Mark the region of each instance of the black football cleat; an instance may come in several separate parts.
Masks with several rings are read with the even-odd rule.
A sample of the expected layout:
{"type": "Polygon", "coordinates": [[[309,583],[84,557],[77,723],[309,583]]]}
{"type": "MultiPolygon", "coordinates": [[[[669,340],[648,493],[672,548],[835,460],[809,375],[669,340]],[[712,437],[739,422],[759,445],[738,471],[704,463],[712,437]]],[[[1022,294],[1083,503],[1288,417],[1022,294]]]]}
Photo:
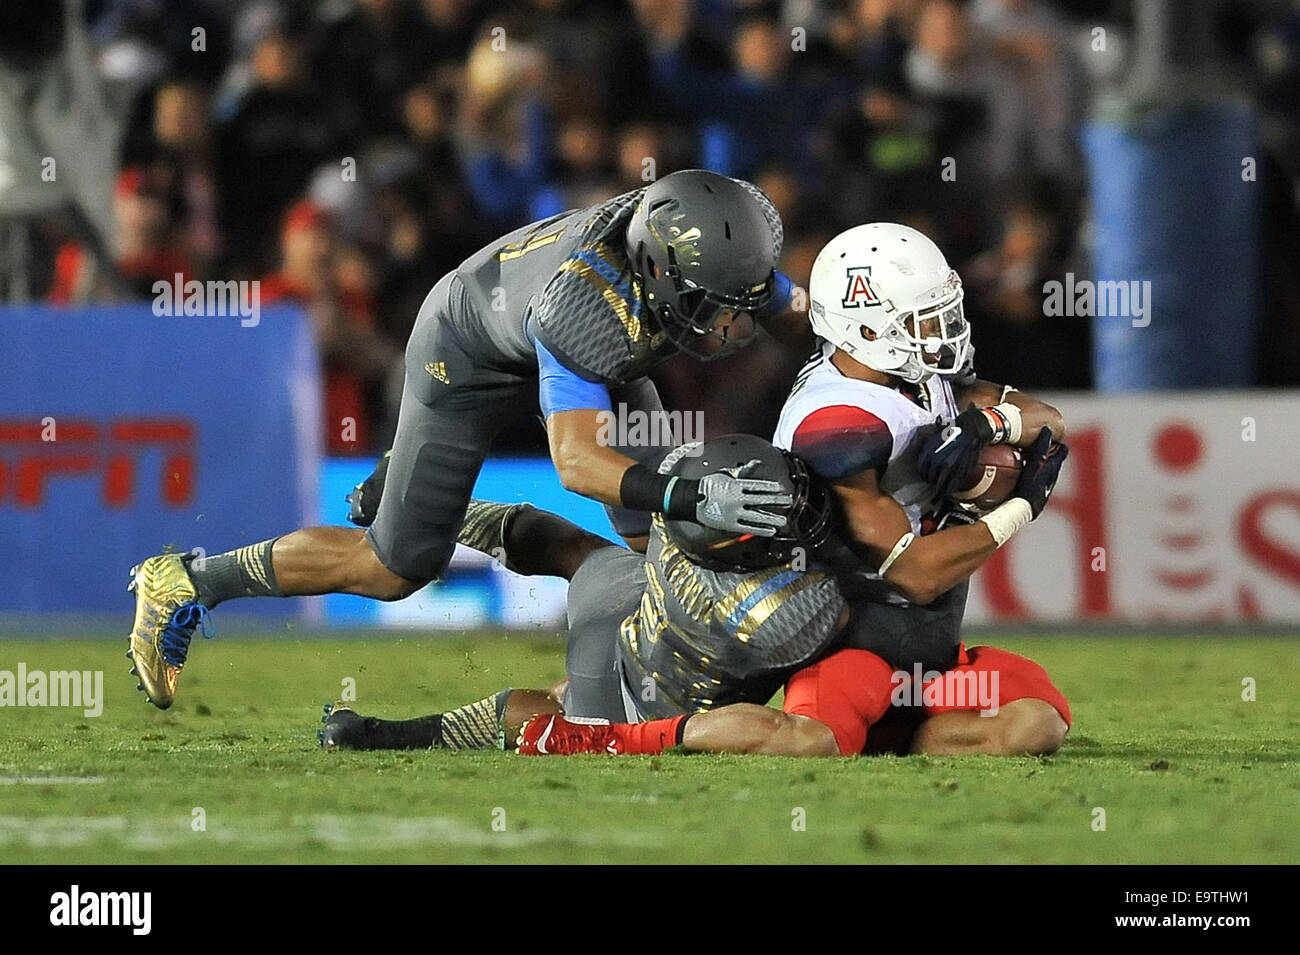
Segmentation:
{"type": "Polygon", "coordinates": [[[367,750],[373,748],[370,742],[368,728],[369,718],[362,717],[343,702],[324,704],[322,720],[323,727],[316,732],[320,747],[328,749],[348,749],[367,750]]]}

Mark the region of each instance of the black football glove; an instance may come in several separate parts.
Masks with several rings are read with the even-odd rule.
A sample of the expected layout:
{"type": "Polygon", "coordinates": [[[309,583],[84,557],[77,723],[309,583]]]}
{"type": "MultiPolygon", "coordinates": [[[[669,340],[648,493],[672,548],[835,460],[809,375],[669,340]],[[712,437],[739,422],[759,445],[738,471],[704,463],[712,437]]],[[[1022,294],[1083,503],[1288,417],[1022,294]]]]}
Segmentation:
{"type": "Polygon", "coordinates": [[[988,416],[980,409],[972,407],[963,412],[945,427],[935,430],[924,442],[917,457],[917,468],[922,478],[937,489],[940,497],[947,498],[955,491],[961,491],[960,482],[975,468],[982,450],[992,442],[995,432],[988,416]]]}
{"type": "Polygon", "coordinates": [[[1030,505],[1033,518],[1037,518],[1044,508],[1056,484],[1061,467],[1070,450],[1066,444],[1052,442],[1050,428],[1043,427],[1033,444],[1022,451],[1024,461],[1022,471],[1012,496],[1024,498],[1030,505]]]}
{"type": "Polygon", "coordinates": [[[357,526],[370,527],[375,519],[383,491],[392,451],[390,450],[381,458],[371,475],[363,482],[355,487],[346,499],[350,506],[348,520],[357,526]]]}

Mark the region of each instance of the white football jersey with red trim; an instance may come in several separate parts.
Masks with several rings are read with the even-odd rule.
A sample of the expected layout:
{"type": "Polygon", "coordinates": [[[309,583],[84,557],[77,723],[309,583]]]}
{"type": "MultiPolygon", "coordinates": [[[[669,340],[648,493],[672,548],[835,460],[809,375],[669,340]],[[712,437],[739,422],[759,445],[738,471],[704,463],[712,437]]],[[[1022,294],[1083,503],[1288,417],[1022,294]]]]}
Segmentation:
{"type": "Polygon", "coordinates": [[[922,384],[906,386],[909,392],[845,376],[829,360],[836,349],[825,343],[800,372],[782,410],[772,443],[801,457],[816,474],[832,482],[870,468],[880,473],[880,489],[894,498],[905,511],[914,533],[922,533],[923,519],[936,514],[942,504],[931,486],[919,477],[915,465],[916,442],[934,427],[951,421],[958,413],[951,385],[946,379],[935,375],[922,384]]]}

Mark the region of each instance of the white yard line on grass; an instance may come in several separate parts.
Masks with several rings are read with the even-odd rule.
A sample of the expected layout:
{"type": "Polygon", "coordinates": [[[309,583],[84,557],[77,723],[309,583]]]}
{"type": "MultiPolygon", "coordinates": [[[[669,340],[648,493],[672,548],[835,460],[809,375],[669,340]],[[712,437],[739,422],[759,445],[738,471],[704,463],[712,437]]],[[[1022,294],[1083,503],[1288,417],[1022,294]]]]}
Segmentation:
{"type": "Polygon", "coordinates": [[[0,844],[36,848],[70,848],[106,841],[134,849],[158,850],[182,846],[193,847],[205,841],[227,846],[254,849],[283,849],[322,844],[332,849],[375,849],[417,845],[504,848],[563,843],[592,847],[641,847],[659,844],[651,834],[629,832],[601,834],[533,828],[516,831],[493,832],[487,819],[481,828],[454,818],[320,815],[279,818],[241,818],[229,823],[208,816],[206,831],[192,832],[189,816],[165,822],[155,818],[102,817],[0,816],[0,844]]]}

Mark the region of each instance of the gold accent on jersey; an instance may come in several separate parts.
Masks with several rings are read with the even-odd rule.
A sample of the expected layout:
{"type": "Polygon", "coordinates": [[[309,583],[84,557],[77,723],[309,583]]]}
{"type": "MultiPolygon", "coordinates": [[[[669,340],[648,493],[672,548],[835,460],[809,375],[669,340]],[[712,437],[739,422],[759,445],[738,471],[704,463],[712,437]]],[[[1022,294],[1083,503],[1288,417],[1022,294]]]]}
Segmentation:
{"type": "Polygon", "coordinates": [[[790,564],[751,573],[745,577],[728,593],[717,597],[702,576],[708,572],[695,565],[666,535],[661,514],[652,518],[653,529],[661,544],[657,561],[644,564],[648,586],[636,617],[640,618],[637,634],[644,632],[647,640],[656,641],[667,626],[689,645],[693,644],[692,635],[673,623],[667,611],[666,593],[670,592],[686,614],[706,633],[714,623],[721,623],[733,632],[740,642],[747,643],[769,618],[789,599],[810,587],[820,585],[828,575],[823,571],[808,571],[761,599],[742,616],[738,625],[733,627],[728,621],[749,598],[776,577],[789,571],[790,564]]]}
{"type": "Polygon", "coordinates": [[[733,591],[719,598],[714,609],[714,616],[721,620],[725,620],[733,614],[741,604],[772,577],[786,569],[779,567],[769,569],[765,571],[757,571],[744,578],[733,591]]]}
{"type": "Polygon", "coordinates": [[[652,643],[657,641],[668,624],[665,595],[663,584],[658,575],[658,570],[653,563],[647,562],[644,566],[647,579],[647,589],[642,595],[639,616],[646,632],[646,639],[652,643]]]}
{"type": "Polygon", "coordinates": [[[639,637],[640,627],[638,611],[627,617],[620,626],[620,636],[625,642],[634,658],[639,654],[639,637]]]}
{"type": "Polygon", "coordinates": [[[500,249],[497,254],[497,260],[503,262],[512,260],[554,243],[559,240],[567,227],[562,227],[554,232],[530,237],[521,242],[507,244],[500,249]]]}
{"type": "Polygon", "coordinates": [[[743,642],[748,642],[767,620],[774,613],[788,600],[797,594],[824,581],[827,575],[820,571],[803,572],[800,577],[759,601],[746,615],[736,629],[737,638],[743,642]]]}
{"type": "Polygon", "coordinates": [[[447,373],[445,362],[431,362],[424,365],[424,370],[434,378],[445,384],[451,384],[450,379],[447,373]]]}
{"type": "Polygon", "coordinates": [[[802,640],[802,628],[821,621],[822,604],[835,598],[825,591],[831,576],[823,570],[796,572],[790,564],[756,572],[732,573],[712,571],[693,563],[667,537],[662,515],[653,515],[649,555],[644,569],[646,585],[635,611],[622,621],[619,632],[632,685],[652,668],[663,672],[659,700],[689,709],[708,709],[736,690],[730,681],[738,678],[745,652],[741,647],[767,638],[763,654],[782,641],[802,640]]]}
{"type": "Polygon", "coordinates": [[[713,600],[700,576],[700,569],[675,545],[669,541],[664,530],[661,514],[653,517],[655,529],[662,543],[658,558],[665,570],[668,588],[672,591],[687,614],[700,623],[707,626],[708,617],[713,609],[713,600]]]}
{"type": "MultiPolygon", "coordinates": [[[[741,642],[748,642],[770,616],[774,613],[790,598],[808,588],[819,584],[826,579],[827,574],[822,571],[808,571],[800,573],[796,579],[764,597],[746,612],[737,625],[726,624],[741,642]]],[[[792,569],[788,564],[760,572],[756,572],[747,577],[730,593],[719,599],[714,608],[714,617],[721,622],[727,622],[746,600],[775,577],[792,569]]]]}
{"type": "MultiPolygon", "coordinates": [[[[573,273],[586,282],[603,297],[620,322],[631,339],[636,342],[642,338],[643,327],[638,316],[634,314],[630,305],[616,289],[613,283],[597,272],[590,263],[574,256],[565,261],[560,267],[560,271],[573,273]]],[[[596,254],[607,261],[613,258],[607,245],[598,243],[591,247],[596,254]]],[[[640,285],[633,279],[630,283],[630,289],[634,298],[640,299],[640,285]]]]}

